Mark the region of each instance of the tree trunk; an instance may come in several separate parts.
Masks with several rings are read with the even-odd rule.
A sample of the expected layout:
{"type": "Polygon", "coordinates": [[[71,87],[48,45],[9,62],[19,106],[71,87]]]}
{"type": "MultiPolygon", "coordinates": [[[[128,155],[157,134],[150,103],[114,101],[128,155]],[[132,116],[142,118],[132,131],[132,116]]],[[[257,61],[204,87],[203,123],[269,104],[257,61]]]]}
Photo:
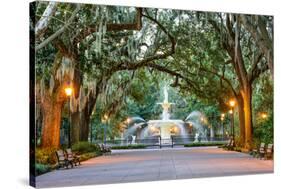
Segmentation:
{"type": "Polygon", "coordinates": [[[249,19],[250,16],[242,15],[240,15],[241,20],[246,30],[248,30],[255,41],[259,48],[263,53],[265,58],[266,58],[268,65],[269,68],[272,74],[272,79],[273,77],[274,71],[273,58],[274,54],[273,53],[273,38],[269,36],[272,36],[273,36],[273,27],[272,30],[272,34],[270,35],[270,31],[268,30],[267,29],[267,25],[265,21],[264,22],[265,18],[262,16],[257,17],[258,21],[258,24],[255,26],[249,19]]]}
{"type": "Polygon", "coordinates": [[[78,111],[79,112],[75,112],[71,114],[71,144],[74,144],[80,141],[80,132],[81,128],[80,123],[80,112],[78,111]]]}
{"type": "MultiPolygon", "coordinates": [[[[50,87],[47,85],[43,86],[45,89],[45,93],[40,101],[41,101],[43,116],[42,147],[45,148],[51,147],[58,148],[60,147],[60,134],[61,118],[61,114],[63,105],[67,98],[64,91],[65,86],[67,86],[69,81],[70,80],[68,75],[64,75],[62,80],[61,82],[57,80],[54,81],[54,85],[51,91],[50,92],[50,87]]],[[[53,72],[53,76],[55,79],[55,75],[57,70],[58,69],[64,55],[59,52],[58,52],[54,61],[53,72]]]]}
{"type": "Polygon", "coordinates": [[[100,88],[101,88],[103,84],[102,85],[102,80],[99,81],[97,85],[95,91],[95,93],[90,93],[88,99],[88,100],[85,107],[84,108],[81,113],[83,115],[80,117],[81,121],[81,133],[80,137],[81,141],[88,141],[89,133],[93,131],[90,131],[90,119],[95,106],[97,101],[98,96],[100,92],[100,88]]]}
{"type": "Polygon", "coordinates": [[[252,134],[253,130],[252,121],[252,106],[251,102],[252,96],[252,92],[251,85],[248,85],[243,91],[242,95],[244,103],[244,107],[245,123],[245,145],[244,147],[249,150],[251,149],[252,145],[252,141],[253,139],[252,134]]]}
{"type": "Polygon", "coordinates": [[[85,106],[85,108],[81,113],[81,127],[80,140],[83,141],[88,141],[89,133],[89,132],[90,116],[86,113],[88,112],[84,110],[88,109],[85,106]]]}
{"type": "Polygon", "coordinates": [[[60,146],[60,135],[61,115],[61,111],[63,103],[64,102],[58,102],[54,100],[49,95],[44,99],[43,106],[43,126],[44,124],[42,135],[42,147],[45,148],[50,147],[59,148],[60,146]]]}
{"type": "Polygon", "coordinates": [[[40,105],[41,104],[36,104],[36,115],[35,113],[36,117],[35,115],[36,123],[36,146],[40,146],[42,142],[41,143],[42,139],[42,134],[43,120],[42,109],[40,105]],[[40,143],[39,141],[40,138],[40,143]]]}
{"type": "Polygon", "coordinates": [[[72,130],[71,131],[72,135],[71,142],[72,144],[76,143],[80,141],[88,141],[89,132],[90,116],[89,116],[87,111],[85,110],[88,110],[87,105],[86,106],[80,113],[79,111],[72,113],[71,117],[72,123],[71,121],[71,126],[72,130]]]}
{"type": "Polygon", "coordinates": [[[238,110],[239,120],[240,136],[239,135],[240,140],[241,141],[239,141],[242,146],[246,145],[245,144],[245,125],[244,104],[243,99],[241,95],[238,95],[237,101],[238,103],[238,110]]]}

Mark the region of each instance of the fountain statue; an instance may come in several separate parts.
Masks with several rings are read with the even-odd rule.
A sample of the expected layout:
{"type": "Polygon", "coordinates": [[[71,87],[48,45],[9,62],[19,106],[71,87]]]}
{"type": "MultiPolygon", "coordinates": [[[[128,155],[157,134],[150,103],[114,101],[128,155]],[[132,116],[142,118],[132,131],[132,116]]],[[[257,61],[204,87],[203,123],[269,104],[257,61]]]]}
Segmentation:
{"type": "Polygon", "coordinates": [[[175,103],[170,103],[168,100],[168,90],[166,85],[164,88],[164,101],[161,103],[156,103],[161,105],[163,109],[162,116],[162,120],[169,120],[170,116],[169,110],[172,104],[173,104],[175,103]]]}
{"type": "Polygon", "coordinates": [[[207,127],[203,125],[207,125],[208,123],[206,116],[202,113],[198,111],[194,111],[190,113],[185,120],[186,123],[191,124],[194,128],[196,132],[195,134],[195,138],[194,142],[206,142],[207,140],[207,127]]]}
{"type": "Polygon", "coordinates": [[[196,133],[194,139],[195,137],[194,143],[200,142],[199,141],[199,133],[196,133]]]}
{"type": "Polygon", "coordinates": [[[170,141],[166,139],[171,139],[171,136],[176,135],[186,135],[186,130],[184,126],[184,122],[182,120],[170,119],[170,109],[172,104],[174,104],[175,103],[170,103],[168,97],[169,99],[168,92],[168,88],[166,85],[163,89],[164,98],[163,102],[159,103],[156,103],[161,105],[163,110],[162,113],[161,120],[150,120],[147,122],[148,126],[143,132],[144,137],[145,137],[150,134],[151,135],[158,135],[163,139],[164,139],[169,142],[170,141]]]}

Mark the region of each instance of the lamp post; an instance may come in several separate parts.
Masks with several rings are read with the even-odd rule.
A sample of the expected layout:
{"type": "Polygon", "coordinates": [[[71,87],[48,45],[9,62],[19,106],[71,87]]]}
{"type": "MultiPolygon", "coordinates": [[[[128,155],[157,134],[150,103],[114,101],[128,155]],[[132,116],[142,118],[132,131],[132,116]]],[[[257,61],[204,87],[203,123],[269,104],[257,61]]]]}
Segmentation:
{"type": "Polygon", "coordinates": [[[128,129],[130,125],[131,119],[129,116],[126,120],[127,128],[128,129]]]}
{"type": "Polygon", "coordinates": [[[69,102],[68,106],[69,106],[68,108],[69,112],[68,111],[69,116],[69,120],[68,131],[68,148],[72,147],[71,146],[71,140],[70,142],[71,138],[70,136],[71,134],[70,130],[71,128],[71,120],[70,109],[70,98],[73,92],[73,91],[72,87],[69,86],[64,89],[65,91],[66,96],[69,98],[69,102]]]}
{"type": "Polygon", "coordinates": [[[162,148],[162,142],[161,133],[161,129],[162,128],[158,127],[159,133],[159,137],[160,141],[159,142],[160,146],[158,147],[162,148]]]}
{"type": "Polygon", "coordinates": [[[234,142],[235,145],[234,131],[234,114],[235,100],[234,101],[233,99],[229,101],[229,104],[231,108],[230,112],[231,116],[231,122],[232,134],[232,138],[234,142]]]}
{"type": "Polygon", "coordinates": [[[262,114],[261,112],[261,118],[265,120],[268,116],[267,113],[263,112],[262,114]]]}
{"type": "Polygon", "coordinates": [[[92,133],[92,123],[90,121],[90,141],[92,144],[92,136],[93,138],[92,133]]]}
{"type": "Polygon", "coordinates": [[[225,116],[224,112],[223,114],[222,112],[221,116],[220,120],[221,119],[222,133],[222,140],[224,140],[224,124],[223,123],[225,116]]]}
{"type": "Polygon", "coordinates": [[[102,121],[104,128],[103,126],[104,132],[104,143],[106,146],[106,126],[108,118],[108,115],[106,114],[105,113],[102,119],[102,121]]]}
{"type": "MultiPolygon", "coordinates": [[[[130,125],[130,122],[131,122],[131,118],[129,117],[126,120],[125,123],[126,123],[126,129],[127,129],[127,132],[129,128],[130,125]]],[[[128,141],[129,141],[129,135],[128,136],[125,136],[126,138],[123,137],[123,140],[125,140],[127,146],[128,145],[128,141]]],[[[124,135],[123,135],[124,136],[124,135]]]]}

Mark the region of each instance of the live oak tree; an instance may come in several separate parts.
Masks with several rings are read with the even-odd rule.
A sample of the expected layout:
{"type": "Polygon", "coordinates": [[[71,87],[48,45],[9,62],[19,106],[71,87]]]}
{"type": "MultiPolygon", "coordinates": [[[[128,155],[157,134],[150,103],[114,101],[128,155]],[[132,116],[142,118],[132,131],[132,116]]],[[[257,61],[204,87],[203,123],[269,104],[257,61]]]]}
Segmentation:
{"type": "MultiPolygon", "coordinates": [[[[77,71],[79,58],[79,50],[78,45],[84,38],[91,34],[86,32],[93,28],[96,29],[95,25],[91,25],[85,30],[81,30],[79,34],[71,32],[70,28],[80,29],[75,27],[77,27],[82,25],[85,20],[80,19],[82,23],[77,23],[77,14],[80,9],[80,5],[61,4],[59,10],[55,13],[51,13],[57,15],[62,15],[51,20],[56,23],[49,22],[49,26],[44,26],[50,31],[54,30],[55,32],[49,36],[42,36],[40,32],[36,37],[38,45],[35,47],[38,57],[38,62],[35,64],[39,65],[37,81],[40,81],[37,88],[39,92],[37,96],[40,106],[43,110],[43,124],[42,147],[48,147],[50,146],[59,147],[59,134],[62,104],[67,100],[63,89],[68,85],[73,85],[74,91],[75,92],[71,100],[72,109],[76,114],[77,110],[77,102],[79,102],[79,110],[83,109],[86,104],[86,97],[83,90],[80,86],[82,83],[83,76],[77,71]],[[51,50],[57,57],[54,63],[49,63],[51,62],[45,59],[44,53],[48,54],[51,50]],[[61,18],[65,17],[71,13],[71,16],[67,23],[62,22],[61,18]],[[40,52],[39,50],[45,46],[47,47],[40,52]],[[76,23],[72,23],[75,17],[76,23]],[[45,80],[49,81],[46,85],[45,80]],[[43,59],[40,59],[42,53],[43,59]],[[69,37],[73,37],[69,41],[69,37]]],[[[117,25],[117,30],[126,29],[133,26],[138,29],[140,25],[132,24],[121,24],[119,23],[110,25],[114,30],[117,25]]],[[[99,92],[93,87],[89,89],[89,95],[95,96],[94,92],[99,92]]],[[[49,8],[50,3],[44,12],[43,17],[49,8]]],[[[85,7],[84,14],[87,9],[96,7],[85,7]]],[[[40,27],[41,18],[36,25],[40,27]]],[[[97,36],[101,36],[103,32],[99,32],[97,36]]],[[[52,59],[50,55],[46,58],[52,59]]],[[[92,105],[87,102],[87,106],[92,105]]],[[[139,23],[139,19],[135,22],[139,23]]],[[[44,35],[48,35],[46,31],[44,35]]],[[[98,86],[97,90],[102,86],[98,86]]]]}
{"type": "Polygon", "coordinates": [[[37,108],[43,113],[38,118],[43,122],[42,147],[59,147],[60,127],[63,106],[69,103],[71,114],[71,142],[87,141],[89,136],[89,129],[91,116],[96,113],[95,108],[99,104],[99,116],[108,115],[112,124],[118,124],[125,116],[121,111],[126,105],[126,96],[134,97],[138,75],[143,72],[157,74],[163,73],[168,78],[173,79],[172,87],[178,87],[181,94],[188,95],[194,94],[202,99],[219,106],[224,112],[227,108],[226,100],[233,96],[237,99],[238,105],[240,129],[240,140],[244,147],[251,148],[252,134],[252,96],[253,84],[259,76],[270,68],[273,74],[272,25],[272,17],[217,13],[199,13],[191,11],[185,11],[92,5],[71,4],[50,2],[39,2],[35,8],[36,19],[31,19],[31,27],[35,28],[36,40],[35,44],[36,60],[36,90],[37,108]],[[70,85],[75,91],[71,97],[65,96],[64,89],[70,85]],[[258,28],[258,33],[254,32],[254,28],[258,28]]]}
{"type": "MultiPolygon", "coordinates": [[[[259,76],[259,75],[267,70],[270,63],[266,57],[267,55],[259,48],[253,43],[249,34],[241,24],[241,19],[240,15],[234,14],[218,14],[217,17],[211,17],[207,18],[217,33],[223,36],[221,43],[222,46],[228,54],[230,58],[230,62],[233,67],[237,80],[238,85],[232,90],[233,94],[237,100],[238,104],[239,117],[240,123],[240,136],[245,148],[250,150],[252,147],[253,136],[252,113],[252,97],[253,83],[259,76]]],[[[263,16],[259,16],[261,20],[264,19],[263,16]]]]}
{"type": "MultiPolygon", "coordinates": [[[[252,40],[252,35],[246,27],[241,24],[241,17],[244,16],[230,14],[196,13],[182,13],[183,23],[179,22],[178,27],[183,27],[182,31],[177,33],[179,33],[177,50],[171,61],[167,61],[167,66],[177,70],[177,74],[174,85],[186,90],[192,91],[200,97],[218,101],[221,104],[226,104],[230,96],[234,96],[238,103],[239,120],[240,130],[240,143],[247,149],[251,148],[253,139],[252,134],[252,92],[253,82],[258,78],[261,73],[266,72],[269,66],[271,55],[264,52],[256,40],[252,40]]],[[[269,21],[269,23],[265,23],[267,30],[262,32],[269,36],[269,40],[266,44],[270,47],[270,34],[273,29],[268,26],[272,26],[269,18],[262,16],[256,16],[257,20],[269,21]]],[[[263,41],[263,37],[259,40],[263,41]]]]}
{"type": "Polygon", "coordinates": [[[255,42],[255,43],[263,54],[268,64],[268,66],[271,72],[271,74],[272,78],[274,73],[273,56],[273,34],[274,36],[273,29],[273,16],[266,16],[246,15],[239,15],[238,19],[246,30],[251,34],[251,36],[255,42]]]}
{"type": "MultiPolygon", "coordinates": [[[[125,70],[134,70],[147,65],[154,60],[159,59],[164,59],[174,52],[175,42],[173,38],[158,21],[148,15],[142,14],[142,9],[116,8],[112,7],[108,9],[102,6],[87,5],[83,7],[70,4],[66,5],[62,4],[59,10],[55,15],[61,15],[63,18],[70,14],[70,18],[64,23],[60,18],[53,19],[53,25],[49,20],[48,32],[45,32],[45,36],[38,38],[35,49],[39,56],[52,50],[59,58],[55,58],[55,63],[50,63],[46,66],[44,59],[39,59],[37,63],[41,69],[42,75],[38,74],[37,81],[41,81],[38,88],[40,92],[40,97],[37,95],[40,106],[43,110],[43,121],[42,147],[59,146],[59,132],[61,117],[61,111],[62,105],[67,99],[63,89],[68,85],[72,85],[74,89],[74,93],[70,100],[70,104],[72,112],[73,127],[78,128],[77,132],[73,129],[73,136],[74,140],[87,140],[89,123],[88,121],[93,110],[97,97],[102,91],[106,89],[106,83],[114,72],[125,70]],[[131,37],[137,35],[128,30],[138,30],[142,29],[141,18],[145,17],[148,22],[142,32],[141,36],[145,36],[144,33],[148,32],[151,37],[164,33],[170,41],[172,48],[159,53],[151,43],[147,50],[137,56],[133,53],[143,45],[147,39],[139,38],[139,42],[131,37]],[[83,85],[83,80],[85,76],[82,69],[78,71],[82,63],[91,64],[85,69],[95,69],[96,75],[93,86],[89,81],[86,82],[92,86],[85,88],[88,92],[86,96],[83,85]],[[118,15],[127,11],[130,20],[133,14],[135,18],[132,23],[128,23],[126,19],[124,24],[119,19],[118,15]],[[114,42],[111,49],[105,48],[100,44],[114,42]],[[158,32],[155,34],[149,26],[154,23],[158,32]],[[95,10],[96,20],[92,20],[91,16],[95,10]],[[117,16],[117,20],[106,20],[107,18],[114,19],[114,11],[117,16]],[[82,135],[76,133],[80,130],[82,130],[82,135]],[[106,54],[114,55],[113,59],[106,54]],[[46,78],[50,83],[43,82],[46,78]],[[53,33],[49,37],[47,33],[53,33]],[[84,128],[80,126],[85,123],[84,128]],[[109,37],[105,36],[109,32],[109,37]],[[115,57],[120,57],[117,61],[115,57]],[[111,17],[107,16],[112,13],[111,17]],[[111,37],[112,34],[115,38],[111,37]]],[[[165,42],[162,46],[167,46],[165,42]]]]}

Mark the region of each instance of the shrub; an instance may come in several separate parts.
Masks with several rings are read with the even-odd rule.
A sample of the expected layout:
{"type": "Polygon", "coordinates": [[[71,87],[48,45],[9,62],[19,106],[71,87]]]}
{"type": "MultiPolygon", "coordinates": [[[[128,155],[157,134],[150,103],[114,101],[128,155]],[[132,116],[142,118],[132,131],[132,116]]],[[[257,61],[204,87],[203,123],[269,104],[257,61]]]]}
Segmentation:
{"type": "Polygon", "coordinates": [[[91,153],[86,153],[81,155],[80,157],[80,161],[84,161],[98,156],[102,154],[99,152],[89,152],[91,153]]]}
{"type": "Polygon", "coordinates": [[[112,146],[111,149],[141,149],[146,148],[146,145],[139,144],[137,145],[120,146],[112,146]]]}
{"type": "Polygon", "coordinates": [[[93,144],[88,142],[77,142],[79,143],[75,143],[72,147],[73,152],[76,152],[77,154],[81,154],[93,152],[97,152],[100,153],[100,149],[98,145],[97,144],[93,144]]]}
{"type": "Polygon", "coordinates": [[[198,142],[199,143],[195,143],[185,144],[184,147],[193,147],[208,146],[222,146],[222,145],[226,143],[224,142],[206,142],[202,143],[198,142]]]}
{"type": "Polygon", "coordinates": [[[36,176],[43,174],[50,171],[52,169],[50,165],[43,164],[37,163],[35,165],[35,172],[36,176]]]}
{"type": "Polygon", "coordinates": [[[41,164],[50,165],[55,164],[57,160],[56,157],[55,153],[56,149],[54,148],[37,148],[35,153],[35,157],[36,163],[41,164]]]}
{"type": "Polygon", "coordinates": [[[243,151],[242,150],[241,147],[237,146],[236,147],[235,146],[233,150],[239,152],[243,151]]]}
{"type": "Polygon", "coordinates": [[[269,113],[268,118],[265,120],[261,118],[257,118],[256,124],[254,126],[253,132],[254,142],[256,146],[259,146],[260,143],[263,142],[267,144],[269,143],[273,143],[274,141],[274,136],[273,119],[273,113],[269,113]]]}

